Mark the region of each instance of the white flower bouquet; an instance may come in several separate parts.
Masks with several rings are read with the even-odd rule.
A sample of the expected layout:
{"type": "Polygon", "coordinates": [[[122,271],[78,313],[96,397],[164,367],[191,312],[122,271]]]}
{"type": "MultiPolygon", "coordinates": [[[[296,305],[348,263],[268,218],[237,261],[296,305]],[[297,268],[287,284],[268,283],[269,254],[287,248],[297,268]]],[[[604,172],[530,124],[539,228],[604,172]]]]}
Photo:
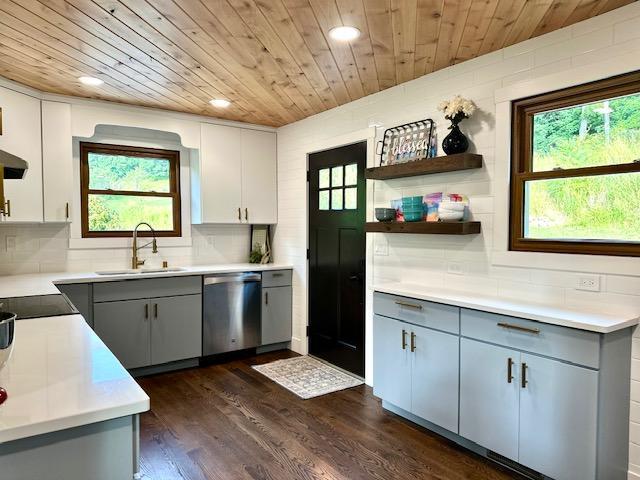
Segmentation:
{"type": "Polygon", "coordinates": [[[442,111],[446,119],[450,120],[452,124],[456,125],[465,118],[469,118],[475,111],[476,107],[473,101],[464,98],[456,94],[451,100],[441,102],[438,106],[438,110],[442,111]]]}

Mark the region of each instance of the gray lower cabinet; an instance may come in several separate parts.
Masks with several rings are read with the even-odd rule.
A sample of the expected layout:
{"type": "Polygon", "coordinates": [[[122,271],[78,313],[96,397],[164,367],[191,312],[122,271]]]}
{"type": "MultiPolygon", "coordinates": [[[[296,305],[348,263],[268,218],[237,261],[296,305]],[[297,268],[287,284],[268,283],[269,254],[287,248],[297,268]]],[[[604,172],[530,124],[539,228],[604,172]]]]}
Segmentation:
{"type": "Polygon", "coordinates": [[[459,336],[411,324],[375,314],[373,335],[374,349],[374,394],[398,407],[452,432],[458,432],[458,366],[459,336]]]}
{"type": "Polygon", "coordinates": [[[262,288],[261,330],[261,345],[268,345],[278,343],[287,342],[291,340],[292,317],[292,286],[280,286],[274,287],[262,288]]]}
{"type": "Polygon", "coordinates": [[[202,304],[200,295],[181,296],[150,299],[151,321],[151,364],[160,364],[185,359],[199,357],[202,353],[202,304]]]}
{"type": "Polygon", "coordinates": [[[107,346],[127,369],[132,369],[202,356],[202,309],[201,294],[180,296],[133,300],[128,300],[94,303],[94,330],[107,346]]]}
{"type": "Polygon", "coordinates": [[[119,301],[94,304],[94,330],[125,368],[132,369],[151,365],[151,333],[149,313],[149,301],[146,299],[136,300],[119,301]]]}

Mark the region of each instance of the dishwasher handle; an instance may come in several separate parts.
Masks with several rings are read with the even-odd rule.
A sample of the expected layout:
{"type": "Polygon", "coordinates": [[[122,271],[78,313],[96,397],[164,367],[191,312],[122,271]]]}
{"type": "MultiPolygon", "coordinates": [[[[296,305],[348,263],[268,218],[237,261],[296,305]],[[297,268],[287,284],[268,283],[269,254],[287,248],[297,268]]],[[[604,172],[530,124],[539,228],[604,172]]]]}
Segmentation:
{"type": "Polygon", "coordinates": [[[204,285],[224,284],[231,283],[240,283],[261,282],[261,273],[244,273],[242,274],[232,275],[228,275],[206,276],[204,279],[204,285]]]}

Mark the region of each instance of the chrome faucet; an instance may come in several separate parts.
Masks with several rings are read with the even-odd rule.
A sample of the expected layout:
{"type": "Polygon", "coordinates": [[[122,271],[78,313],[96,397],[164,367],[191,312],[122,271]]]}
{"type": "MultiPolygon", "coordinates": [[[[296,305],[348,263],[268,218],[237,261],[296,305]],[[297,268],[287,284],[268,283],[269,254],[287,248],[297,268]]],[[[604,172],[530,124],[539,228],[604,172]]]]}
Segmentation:
{"type": "Polygon", "coordinates": [[[131,264],[133,269],[137,269],[139,267],[144,264],[145,260],[138,260],[138,251],[151,245],[152,245],[152,253],[158,253],[155,231],[151,225],[146,222],[141,222],[133,229],[132,256],[132,260],[131,264]],[[150,230],[153,236],[153,240],[140,247],[137,246],[137,240],[138,228],[142,225],[146,225],[150,230]]]}

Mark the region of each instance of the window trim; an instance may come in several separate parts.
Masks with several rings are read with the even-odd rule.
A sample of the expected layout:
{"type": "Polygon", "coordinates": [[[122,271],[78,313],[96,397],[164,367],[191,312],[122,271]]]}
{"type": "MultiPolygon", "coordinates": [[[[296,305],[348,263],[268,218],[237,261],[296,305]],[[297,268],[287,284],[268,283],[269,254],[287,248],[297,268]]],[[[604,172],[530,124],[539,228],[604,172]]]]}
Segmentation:
{"type": "MultiPolygon", "coordinates": [[[[88,202],[89,194],[100,194],[138,196],[167,197],[172,198],[173,218],[173,230],[156,230],[156,237],[181,237],[182,231],[180,181],[180,151],[171,150],[87,142],[80,142],[81,221],[81,232],[82,238],[108,238],[131,237],[133,233],[131,230],[108,231],[100,232],[90,231],[88,221],[88,202]],[[89,189],[89,170],[88,153],[103,153],[117,155],[124,155],[136,157],[150,157],[161,158],[169,160],[170,164],[169,192],[148,192],[117,190],[97,190],[89,189]]],[[[141,230],[138,236],[151,236],[150,232],[141,230]]]]}
{"type": "Polygon", "coordinates": [[[534,114],[631,94],[640,93],[640,72],[634,72],[534,96],[518,100],[512,101],[510,194],[509,203],[509,250],[513,251],[624,256],[640,256],[640,242],[540,239],[524,238],[525,181],[534,180],[640,172],[640,163],[585,167],[558,171],[532,172],[532,156],[533,118],[534,114]]]}

